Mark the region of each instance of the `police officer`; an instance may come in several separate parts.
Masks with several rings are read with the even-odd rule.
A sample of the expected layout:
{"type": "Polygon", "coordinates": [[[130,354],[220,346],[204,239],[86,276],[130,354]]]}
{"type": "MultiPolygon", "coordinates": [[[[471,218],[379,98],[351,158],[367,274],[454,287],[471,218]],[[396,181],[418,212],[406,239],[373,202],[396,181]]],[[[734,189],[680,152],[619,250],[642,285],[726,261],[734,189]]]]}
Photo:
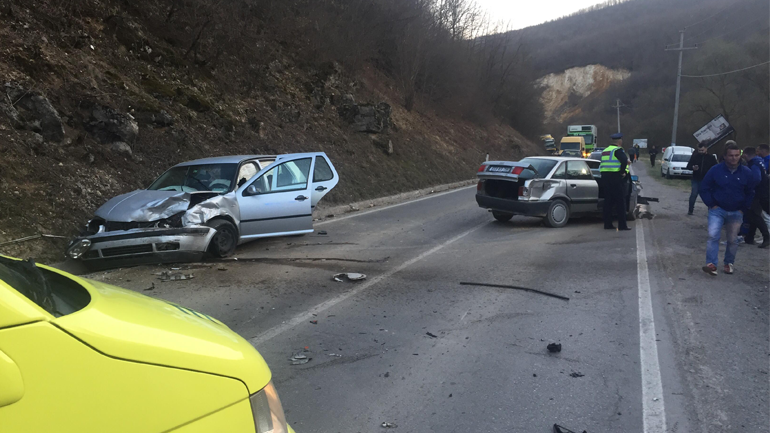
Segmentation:
{"type": "Polygon", "coordinates": [[[627,191],[628,181],[627,177],[628,158],[622,147],[622,133],[611,134],[612,144],[603,150],[601,158],[600,172],[604,191],[604,205],[603,209],[604,225],[604,229],[616,229],[612,224],[613,212],[617,213],[618,219],[618,230],[632,230],[627,226],[626,219],[626,209],[625,192],[627,191]]]}

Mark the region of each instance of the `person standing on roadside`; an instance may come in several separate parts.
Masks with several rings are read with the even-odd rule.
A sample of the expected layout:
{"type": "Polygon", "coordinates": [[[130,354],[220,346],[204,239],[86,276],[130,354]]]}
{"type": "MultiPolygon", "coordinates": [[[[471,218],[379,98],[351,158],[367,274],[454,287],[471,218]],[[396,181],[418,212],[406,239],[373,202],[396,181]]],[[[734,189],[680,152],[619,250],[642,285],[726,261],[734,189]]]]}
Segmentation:
{"type": "Polygon", "coordinates": [[[770,174],[770,146],[767,144],[761,144],[757,146],[757,155],[761,158],[763,162],[764,168],[767,174],[770,174]]]}
{"type": "Polygon", "coordinates": [[[627,154],[630,163],[634,163],[636,156],[635,149],[634,147],[630,147],[628,150],[627,154]]]}
{"type": "Polygon", "coordinates": [[[693,215],[694,211],[694,207],[698,197],[700,184],[704,177],[711,167],[715,166],[717,162],[715,155],[708,154],[708,148],[706,142],[701,142],[698,146],[697,152],[693,153],[687,165],[686,169],[693,172],[691,179],[691,193],[689,199],[688,215],[693,215]]]}
{"type": "Polygon", "coordinates": [[[734,274],[734,263],[738,245],[737,236],[743,216],[743,212],[751,207],[754,196],[754,189],[759,180],[749,168],[740,164],[741,152],[735,141],[730,140],[725,144],[724,161],[716,165],[706,173],[700,185],[700,195],[703,201],[709,209],[708,216],[708,238],[706,252],[706,265],[701,269],[705,272],[716,277],[721,231],[725,227],[727,245],[724,260],[724,274],[734,274]]]}
{"type": "Polygon", "coordinates": [[[744,239],[745,243],[750,245],[755,243],[754,238],[758,228],[763,237],[763,241],[759,248],[767,248],[770,244],[770,233],[768,233],[768,227],[763,217],[762,213],[768,207],[767,199],[770,192],[768,181],[768,177],[761,157],[757,156],[754,147],[746,147],[743,152],[743,159],[759,181],[755,189],[754,199],[747,215],[749,223],[748,231],[744,239]]]}
{"type": "Polygon", "coordinates": [[[652,145],[649,150],[650,162],[652,167],[656,166],[655,165],[655,160],[658,152],[657,147],[656,145],[652,145]]]}
{"type": "Polygon", "coordinates": [[[611,134],[612,144],[602,151],[600,170],[601,176],[601,180],[604,192],[603,216],[604,218],[604,229],[616,229],[612,224],[613,216],[613,211],[616,212],[618,219],[618,231],[632,230],[627,226],[626,217],[626,207],[625,194],[627,182],[626,178],[627,174],[628,158],[622,147],[622,133],[611,134]]]}

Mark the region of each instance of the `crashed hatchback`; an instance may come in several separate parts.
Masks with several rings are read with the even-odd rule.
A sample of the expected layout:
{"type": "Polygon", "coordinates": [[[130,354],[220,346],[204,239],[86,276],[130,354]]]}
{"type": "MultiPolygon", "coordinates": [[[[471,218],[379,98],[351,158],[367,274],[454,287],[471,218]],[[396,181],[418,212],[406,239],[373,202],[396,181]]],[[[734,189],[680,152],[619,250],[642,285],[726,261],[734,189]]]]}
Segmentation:
{"type": "Polygon", "coordinates": [[[200,259],[207,252],[217,257],[225,257],[232,254],[236,246],[250,240],[265,237],[313,233],[312,210],[321,198],[337,184],[339,177],[331,162],[324,152],[271,156],[258,155],[213,157],[181,163],[166,171],[146,189],[133,191],[113,198],[99,208],[81,235],[71,241],[67,249],[68,257],[96,267],[130,263],[145,263],[200,259]]]}

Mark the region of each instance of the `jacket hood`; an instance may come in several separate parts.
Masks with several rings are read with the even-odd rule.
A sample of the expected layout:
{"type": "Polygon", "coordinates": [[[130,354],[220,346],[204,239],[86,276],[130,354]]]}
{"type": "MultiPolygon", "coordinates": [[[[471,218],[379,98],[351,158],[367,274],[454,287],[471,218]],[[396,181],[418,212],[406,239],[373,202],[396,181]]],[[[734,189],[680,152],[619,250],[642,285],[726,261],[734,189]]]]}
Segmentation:
{"type": "Polygon", "coordinates": [[[123,222],[150,222],[160,220],[185,211],[189,208],[193,196],[198,196],[196,202],[202,201],[200,195],[204,195],[208,198],[219,194],[208,192],[189,193],[173,191],[137,190],[110,199],[95,212],[96,216],[102,218],[106,221],[123,222]]]}
{"type": "Polygon", "coordinates": [[[97,350],[109,356],[133,361],[203,372],[238,379],[246,385],[250,394],[259,391],[269,382],[271,374],[265,361],[252,345],[221,322],[205,314],[168,302],[151,298],[135,292],[98,282],[67,275],[88,290],[92,300],[83,310],[52,320],[55,324],[97,350]]]}

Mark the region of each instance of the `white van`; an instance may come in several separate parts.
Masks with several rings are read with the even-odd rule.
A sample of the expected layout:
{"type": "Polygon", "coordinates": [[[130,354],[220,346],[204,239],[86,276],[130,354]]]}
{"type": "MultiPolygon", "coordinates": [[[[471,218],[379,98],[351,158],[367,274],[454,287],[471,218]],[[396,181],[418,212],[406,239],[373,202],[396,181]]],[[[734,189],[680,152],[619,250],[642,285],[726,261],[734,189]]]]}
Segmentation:
{"type": "Polygon", "coordinates": [[[686,168],[694,149],[687,146],[670,146],[665,149],[661,165],[661,176],[664,176],[669,179],[675,176],[692,176],[692,170],[687,170],[686,168]]]}

